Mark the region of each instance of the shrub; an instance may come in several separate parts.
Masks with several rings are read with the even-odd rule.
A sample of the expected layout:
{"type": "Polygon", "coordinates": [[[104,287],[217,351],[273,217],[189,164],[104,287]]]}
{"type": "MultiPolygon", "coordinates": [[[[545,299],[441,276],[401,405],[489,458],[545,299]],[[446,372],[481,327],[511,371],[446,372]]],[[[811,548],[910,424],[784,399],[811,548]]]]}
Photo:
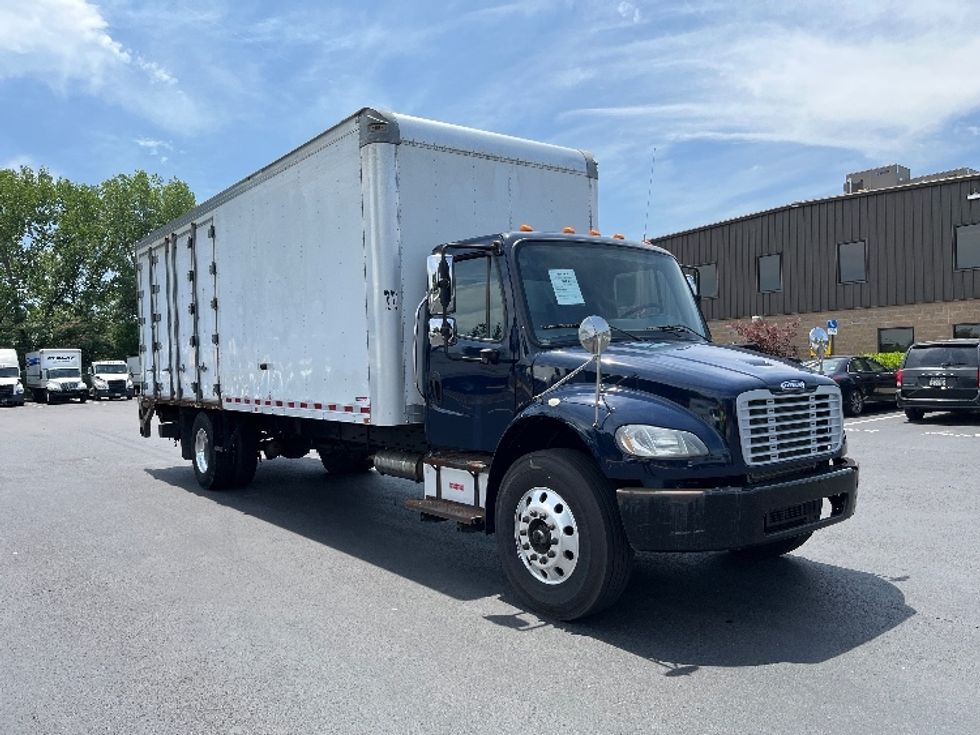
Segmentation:
{"type": "Polygon", "coordinates": [[[886,352],[884,353],[865,353],[863,356],[872,358],[881,364],[886,368],[890,370],[896,370],[900,367],[904,352],[886,352]]]}
{"type": "Polygon", "coordinates": [[[800,322],[799,318],[784,323],[768,322],[763,319],[737,322],[729,324],[730,328],[755,349],[766,354],[787,358],[798,358],[798,351],[796,343],[800,322]]]}

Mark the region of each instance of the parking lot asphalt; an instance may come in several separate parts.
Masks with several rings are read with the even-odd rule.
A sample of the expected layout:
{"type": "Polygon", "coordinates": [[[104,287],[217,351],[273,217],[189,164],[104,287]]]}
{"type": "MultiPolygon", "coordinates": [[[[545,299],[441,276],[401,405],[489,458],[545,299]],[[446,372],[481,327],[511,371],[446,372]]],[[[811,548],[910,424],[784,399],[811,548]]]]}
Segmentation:
{"type": "Polygon", "coordinates": [[[418,486],[375,474],[331,480],[315,459],[264,461],[248,490],[224,493],[203,493],[171,441],[138,437],[135,401],[0,409],[0,727],[3,733],[501,733],[979,733],[980,569],[980,418],[931,415],[920,425],[887,408],[846,422],[851,453],[863,466],[856,517],[820,533],[789,557],[748,566],[722,554],[640,556],[628,591],[615,609],[582,623],[554,625],[514,606],[488,536],[458,533],[450,524],[424,524],[402,506],[418,486]]]}

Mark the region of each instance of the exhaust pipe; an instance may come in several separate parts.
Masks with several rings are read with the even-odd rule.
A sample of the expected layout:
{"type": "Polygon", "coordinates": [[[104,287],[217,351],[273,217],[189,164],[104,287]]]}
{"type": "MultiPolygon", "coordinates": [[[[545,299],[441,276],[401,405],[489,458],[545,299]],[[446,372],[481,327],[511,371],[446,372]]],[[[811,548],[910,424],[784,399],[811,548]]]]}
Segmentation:
{"type": "Polygon", "coordinates": [[[407,452],[391,450],[393,451],[381,451],[374,454],[373,459],[374,467],[380,474],[412,480],[417,483],[423,481],[422,461],[424,455],[407,452]]]}

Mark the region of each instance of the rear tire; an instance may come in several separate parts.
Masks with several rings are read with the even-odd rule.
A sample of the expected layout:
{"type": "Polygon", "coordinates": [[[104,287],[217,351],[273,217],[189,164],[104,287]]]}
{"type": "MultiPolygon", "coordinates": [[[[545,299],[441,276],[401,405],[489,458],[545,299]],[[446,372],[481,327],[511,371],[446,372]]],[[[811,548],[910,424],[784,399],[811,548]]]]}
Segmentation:
{"type": "Polygon", "coordinates": [[[734,556],[744,561],[759,561],[779,557],[797,549],[810,539],[812,532],[808,532],[797,536],[768,543],[735,550],[729,552],[734,556]]]}
{"type": "Polygon", "coordinates": [[[200,411],[195,418],[191,429],[192,445],[194,454],[192,462],[197,482],[203,489],[216,491],[231,487],[234,479],[234,469],[230,452],[216,451],[223,437],[218,431],[212,418],[206,411],[200,411]]]}
{"type": "Polygon", "coordinates": [[[597,613],[613,604],[627,586],[632,569],[632,552],[622,525],[613,489],[589,457],[575,450],[554,449],[529,453],[515,462],[503,478],[495,504],[495,531],[499,555],[506,575],[520,601],[529,607],[549,617],[569,621],[597,613]]]}
{"type": "Polygon", "coordinates": [[[904,412],[909,422],[917,422],[921,421],[924,417],[925,413],[923,409],[909,408],[905,408],[904,412]]]}
{"type": "Polygon", "coordinates": [[[853,388],[848,394],[845,399],[845,411],[848,416],[858,416],[863,412],[864,406],[864,397],[859,388],[853,388]]]}

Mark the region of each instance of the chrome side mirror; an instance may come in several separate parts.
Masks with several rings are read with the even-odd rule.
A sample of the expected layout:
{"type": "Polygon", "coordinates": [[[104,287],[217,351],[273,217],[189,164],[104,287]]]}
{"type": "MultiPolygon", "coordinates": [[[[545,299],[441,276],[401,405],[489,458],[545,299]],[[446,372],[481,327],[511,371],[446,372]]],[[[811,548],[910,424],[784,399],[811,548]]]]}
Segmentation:
{"type": "Polygon", "coordinates": [[[457,340],[456,320],[451,317],[440,317],[429,318],[428,325],[428,338],[430,347],[436,347],[451,346],[455,344],[457,340]]]}
{"type": "Polygon", "coordinates": [[[427,257],[428,289],[428,306],[430,314],[447,314],[455,311],[454,268],[452,255],[444,254],[440,255],[431,255],[427,257]]]}
{"type": "Polygon", "coordinates": [[[585,318],[581,323],[578,332],[579,341],[585,350],[595,356],[601,354],[611,342],[611,330],[606,320],[599,316],[593,315],[585,318]]]}
{"type": "Polygon", "coordinates": [[[821,327],[813,327],[809,333],[809,341],[810,347],[818,359],[822,360],[826,354],[827,347],[829,343],[829,336],[826,330],[821,327]]]}

